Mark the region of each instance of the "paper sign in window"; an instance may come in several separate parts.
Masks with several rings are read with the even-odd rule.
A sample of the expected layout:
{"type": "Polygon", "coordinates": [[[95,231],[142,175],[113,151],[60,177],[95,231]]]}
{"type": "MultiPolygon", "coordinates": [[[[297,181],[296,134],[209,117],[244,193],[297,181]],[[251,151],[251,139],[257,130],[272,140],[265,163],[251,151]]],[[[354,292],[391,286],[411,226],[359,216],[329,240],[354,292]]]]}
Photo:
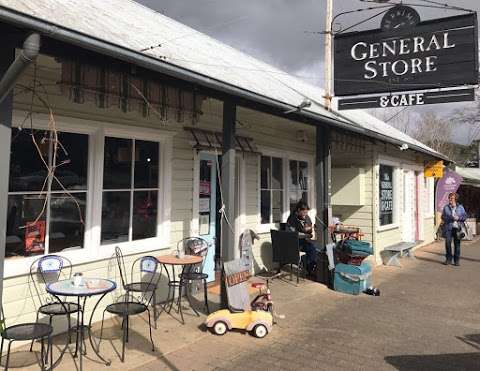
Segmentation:
{"type": "Polygon", "coordinates": [[[199,201],[199,212],[202,213],[209,213],[210,211],[210,198],[200,198],[199,201]]]}

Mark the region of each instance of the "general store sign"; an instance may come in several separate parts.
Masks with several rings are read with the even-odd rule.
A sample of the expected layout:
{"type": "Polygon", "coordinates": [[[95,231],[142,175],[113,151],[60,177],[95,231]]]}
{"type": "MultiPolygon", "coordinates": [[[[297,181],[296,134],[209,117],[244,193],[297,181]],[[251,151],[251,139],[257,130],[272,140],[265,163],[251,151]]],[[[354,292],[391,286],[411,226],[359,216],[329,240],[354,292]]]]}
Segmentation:
{"type": "MultiPolygon", "coordinates": [[[[411,27],[387,30],[381,29],[335,35],[334,44],[335,49],[334,78],[335,95],[339,96],[382,93],[387,92],[404,92],[469,85],[476,85],[478,81],[478,41],[476,12],[467,14],[421,22],[411,27]]],[[[407,96],[408,105],[421,104],[422,97],[407,96]]],[[[390,101],[382,103],[386,106],[392,106],[394,102],[390,101]]]]}

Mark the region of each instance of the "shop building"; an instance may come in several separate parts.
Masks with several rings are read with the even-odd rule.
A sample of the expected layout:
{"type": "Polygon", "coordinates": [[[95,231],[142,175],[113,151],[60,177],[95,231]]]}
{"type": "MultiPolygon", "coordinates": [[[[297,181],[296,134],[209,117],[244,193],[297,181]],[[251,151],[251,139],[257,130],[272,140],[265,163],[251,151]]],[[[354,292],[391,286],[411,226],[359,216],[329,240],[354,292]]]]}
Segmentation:
{"type": "Polygon", "coordinates": [[[373,243],[378,264],[383,248],[402,242],[429,243],[434,239],[434,180],[423,176],[425,162],[445,157],[361,110],[340,114],[323,108],[323,91],[132,1],[54,1],[0,0],[0,29],[8,38],[3,48],[0,77],[22,51],[24,41],[32,31],[40,35],[40,53],[19,76],[10,97],[1,102],[2,136],[11,150],[0,153],[10,173],[3,172],[5,209],[0,240],[5,247],[3,278],[3,302],[7,318],[22,322],[35,319],[36,303],[29,289],[31,263],[42,254],[62,254],[71,260],[75,270],[99,277],[119,279],[112,256],[116,245],[121,247],[128,261],[145,254],[157,256],[175,251],[177,240],[197,234],[212,242],[205,268],[214,280],[215,258],[231,259],[238,255],[238,237],[246,228],[257,232],[261,238],[253,249],[255,271],[272,268],[270,230],[285,222],[293,205],[302,198],[312,206],[311,214],[317,225],[317,237],[322,245],[328,238],[329,215],[361,228],[365,239],[373,243]],[[299,109],[307,99],[311,105],[299,109]]]}

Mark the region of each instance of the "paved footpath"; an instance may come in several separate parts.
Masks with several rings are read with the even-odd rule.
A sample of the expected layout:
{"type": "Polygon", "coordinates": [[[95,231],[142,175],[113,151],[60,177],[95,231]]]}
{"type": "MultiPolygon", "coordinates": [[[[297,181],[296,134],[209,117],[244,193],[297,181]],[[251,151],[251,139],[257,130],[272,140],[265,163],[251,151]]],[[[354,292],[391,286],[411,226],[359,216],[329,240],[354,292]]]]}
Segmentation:
{"type": "Polygon", "coordinates": [[[266,339],[261,340],[239,333],[229,333],[222,337],[208,334],[197,341],[169,354],[162,359],[145,364],[139,370],[156,370],[163,369],[196,370],[212,369],[227,370],[463,370],[480,370],[480,241],[463,244],[463,259],[460,267],[443,266],[443,244],[430,245],[416,252],[417,259],[402,259],[403,268],[379,267],[375,272],[375,285],[381,289],[381,297],[342,295],[313,283],[295,287],[279,282],[273,288],[274,298],[278,303],[278,312],[287,315],[266,339]]]}
{"type": "MultiPolygon", "coordinates": [[[[480,370],[480,241],[463,244],[461,267],[443,266],[442,244],[432,244],[416,252],[417,259],[402,259],[403,268],[380,266],[374,272],[374,284],[382,290],[380,298],[366,295],[352,296],[334,292],[319,284],[306,281],[297,286],[289,282],[275,280],[272,290],[278,313],[286,315],[265,339],[257,339],[248,334],[232,331],[221,337],[206,332],[202,325],[204,317],[199,318],[187,311],[185,326],[164,312],[158,318],[158,329],[153,331],[157,352],[150,352],[145,318],[133,318],[125,364],[120,363],[118,356],[121,348],[121,330],[118,322],[108,321],[100,352],[112,361],[110,368],[85,359],[84,370],[137,370],[141,371],[174,370],[416,370],[480,370]]],[[[23,349],[12,357],[11,365],[30,370],[38,370],[38,365],[29,360],[32,354],[23,349]]],[[[77,370],[71,356],[66,354],[57,370],[77,370]]]]}

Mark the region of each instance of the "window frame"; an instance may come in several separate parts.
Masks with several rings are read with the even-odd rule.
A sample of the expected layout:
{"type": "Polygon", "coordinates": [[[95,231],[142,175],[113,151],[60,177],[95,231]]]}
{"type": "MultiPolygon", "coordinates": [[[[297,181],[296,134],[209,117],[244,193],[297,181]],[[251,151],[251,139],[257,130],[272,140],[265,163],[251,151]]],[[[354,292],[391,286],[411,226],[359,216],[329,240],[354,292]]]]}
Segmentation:
{"type": "MultiPolygon", "coordinates": [[[[160,204],[159,200],[161,191],[161,176],[160,172],[161,162],[161,142],[154,140],[148,140],[148,142],[152,142],[158,144],[158,163],[159,169],[157,183],[157,187],[147,187],[135,188],[135,161],[136,141],[145,141],[144,139],[120,137],[116,136],[104,135],[104,145],[107,138],[122,139],[131,140],[132,144],[132,157],[130,161],[130,174],[131,176],[129,188],[104,188],[103,183],[101,188],[102,196],[102,201],[104,193],[128,192],[130,196],[129,203],[129,214],[128,237],[127,241],[107,243],[103,244],[100,240],[100,247],[111,245],[116,245],[124,243],[132,243],[141,240],[157,240],[160,231],[158,227],[161,222],[159,204],[160,204]],[[134,202],[135,192],[152,191],[157,192],[157,203],[156,236],[147,238],[134,240],[133,237],[133,224],[134,202]]],[[[101,214],[104,213],[102,209],[101,214]]],[[[102,208],[103,210],[103,203],[102,208]]]]}
{"type": "Polygon", "coordinates": [[[260,215],[260,225],[275,225],[283,221],[285,212],[286,212],[285,205],[285,195],[286,185],[285,181],[286,179],[285,172],[286,168],[285,163],[285,158],[277,156],[273,156],[262,154],[259,159],[260,165],[260,179],[259,188],[260,194],[259,199],[260,207],[259,211],[260,215]],[[270,177],[269,183],[270,183],[268,188],[262,188],[261,180],[262,162],[262,157],[268,157],[270,160],[270,169],[273,174],[273,158],[281,160],[281,164],[282,176],[281,174],[282,188],[273,188],[271,182],[272,184],[272,180],[270,177]],[[267,223],[262,223],[261,216],[261,195],[263,191],[268,191],[270,196],[270,221],[267,223]],[[274,191],[278,191],[282,192],[281,207],[282,207],[281,220],[280,222],[273,222],[273,212],[272,203],[273,195],[272,197],[274,191]]]}
{"type": "Polygon", "coordinates": [[[316,212],[316,204],[314,184],[315,175],[314,160],[314,156],[308,154],[289,151],[286,153],[277,149],[265,148],[259,148],[259,152],[257,164],[258,165],[257,190],[257,227],[258,233],[268,233],[272,229],[276,229],[279,227],[279,223],[275,223],[261,224],[261,156],[267,156],[280,158],[282,159],[283,181],[283,205],[282,222],[285,222],[290,214],[290,210],[288,194],[289,178],[290,174],[289,163],[290,160],[306,162],[309,170],[308,173],[308,201],[310,208],[309,215],[312,220],[315,220],[316,212]]]}
{"type": "MultiPolygon", "coordinates": [[[[88,263],[109,259],[113,256],[115,247],[120,245],[125,255],[161,250],[170,248],[171,212],[172,168],[172,139],[176,132],[141,126],[129,126],[119,123],[112,123],[88,119],[82,119],[56,114],[55,119],[57,131],[89,135],[88,166],[87,175],[88,179],[87,184],[84,247],[80,249],[56,253],[70,259],[73,265],[88,263]],[[104,145],[104,136],[109,136],[150,141],[158,141],[160,146],[159,151],[160,160],[157,223],[157,237],[106,245],[100,245],[101,225],[101,212],[103,183],[104,145]]],[[[4,274],[5,278],[23,275],[28,273],[31,265],[40,255],[5,259],[4,274]]],[[[42,113],[35,113],[33,119],[33,129],[47,130],[49,126],[49,116],[42,113]]],[[[12,127],[19,127],[27,112],[20,110],[13,110],[12,127]]]]}

